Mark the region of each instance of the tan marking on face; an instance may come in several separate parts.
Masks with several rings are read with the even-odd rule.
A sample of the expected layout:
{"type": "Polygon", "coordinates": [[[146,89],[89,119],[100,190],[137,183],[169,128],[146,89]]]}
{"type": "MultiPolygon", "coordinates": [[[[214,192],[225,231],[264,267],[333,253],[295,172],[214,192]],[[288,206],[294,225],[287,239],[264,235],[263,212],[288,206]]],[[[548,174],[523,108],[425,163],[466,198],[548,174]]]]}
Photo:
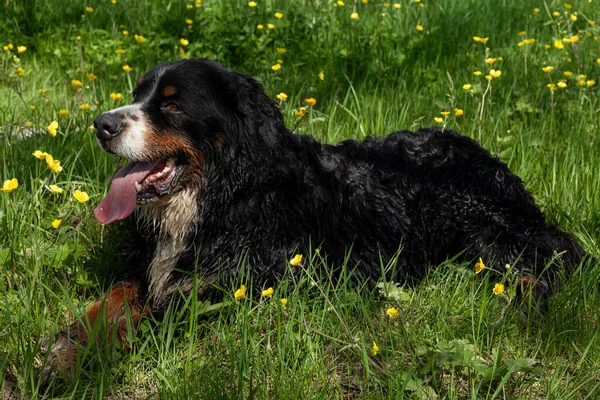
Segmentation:
{"type": "Polygon", "coordinates": [[[176,86],[172,85],[168,86],[163,89],[163,95],[164,97],[168,97],[172,96],[176,94],[178,90],[176,86]]]}

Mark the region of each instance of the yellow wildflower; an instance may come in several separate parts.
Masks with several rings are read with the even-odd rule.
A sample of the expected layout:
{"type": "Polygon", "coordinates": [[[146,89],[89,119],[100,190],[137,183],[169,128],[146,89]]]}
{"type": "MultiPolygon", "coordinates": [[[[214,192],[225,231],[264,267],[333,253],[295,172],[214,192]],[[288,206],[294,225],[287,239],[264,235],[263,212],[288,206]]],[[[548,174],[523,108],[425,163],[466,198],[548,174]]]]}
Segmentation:
{"type": "Polygon", "coordinates": [[[480,257],[478,262],[476,262],[475,267],[475,273],[478,274],[482,272],[486,267],[481,257],[480,257]]]}
{"type": "Polygon", "coordinates": [[[421,31],[425,30],[424,29],[422,25],[417,25],[416,28],[416,30],[421,31]]]}
{"type": "Polygon", "coordinates": [[[596,63],[600,65],[600,59],[599,57],[596,61],[596,63]]]}
{"type": "Polygon", "coordinates": [[[589,80],[586,82],[586,86],[590,87],[595,85],[596,81],[594,80],[589,80]]]}
{"type": "Polygon", "coordinates": [[[400,9],[401,7],[402,6],[398,3],[394,3],[393,7],[396,9],[400,9]]]}
{"type": "Polygon", "coordinates": [[[118,101],[122,99],[122,97],[121,93],[111,93],[110,96],[113,101],[118,101]]]}
{"type": "Polygon", "coordinates": [[[16,72],[19,77],[23,77],[24,75],[25,70],[22,67],[18,67],[16,70],[16,72]]]}
{"type": "Polygon", "coordinates": [[[18,54],[25,52],[27,50],[26,46],[18,46],[17,49],[18,54]]]}
{"type": "Polygon", "coordinates": [[[181,37],[180,42],[182,46],[186,46],[189,45],[189,41],[186,39],[182,38],[181,37]]]}
{"type": "Polygon", "coordinates": [[[551,83],[547,84],[547,87],[552,90],[553,90],[557,87],[556,86],[554,83],[551,83]]]}
{"type": "Polygon", "coordinates": [[[372,351],[372,355],[375,356],[376,356],[379,351],[379,347],[377,345],[375,341],[373,341],[372,351]]]}
{"type": "Polygon", "coordinates": [[[276,64],[275,64],[270,68],[274,71],[278,71],[281,67],[282,66],[278,63],[276,64]]]}
{"type": "Polygon", "coordinates": [[[44,160],[48,154],[48,153],[40,151],[41,150],[37,150],[32,153],[33,156],[41,160],[44,160]]]}
{"type": "Polygon", "coordinates": [[[126,72],[128,73],[129,72],[134,69],[127,64],[123,66],[122,69],[126,72]]]}
{"type": "Polygon", "coordinates": [[[434,117],[434,121],[439,124],[443,123],[443,118],[438,117],[434,117]]]}
{"type": "Polygon", "coordinates": [[[315,98],[307,98],[306,100],[305,98],[305,103],[310,107],[314,106],[317,102],[315,98]]]}
{"type": "Polygon", "coordinates": [[[83,111],[85,111],[89,110],[90,106],[88,103],[83,103],[85,104],[80,105],[80,109],[83,111]]]}
{"type": "Polygon", "coordinates": [[[497,60],[497,58],[488,58],[484,61],[489,65],[493,65],[497,60]]]}
{"type": "Polygon", "coordinates": [[[451,112],[445,111],[441,111],[440,114],[445,117],[448,117],[450,113],[451,112]]]}
{"type": "Polygon", "coordinates": [[[461,87],[465,90],[470,90],[472,87],[472,85],[470,84],[465,84],[461,87]]]}
{"type": "Polygon", "coordinates": [[[281,59],[278,59],[277,62],[278,64],[282,64],[285,62],[281,59]]]}
{"type": "Polygon", "coordinates": [[[130,33],[126,30],[123,30],[122,33],[122,34],[126,36],[130,33]]]}
{"type": "Polygon", "coordinates": [[[483,43],[481,44],[486,44],[489,39],[489,37],[484,38],[476,36],[473,36],[473,40],[476,42],[483,43]]]}
{"type": "Polygon", "coordinates": [[[560,15],[561,14],[557,11],[555,11],[551,14],[555,17],[559,17],[560,15]]]}
{"type": "Polygon", "coordinates": [[[462,109],[456,108],[455,107],[454,112],[455,116],[460,117],[458,116],[462,116],[464,115],[464,111],[462,109]]]}
{"type": "Polygon", "coordinates": [[[193,24],[193,20],[190,19],[186,19],[186,23],[189,25],[193,24]]]}
{"type": "Polygon", "coordinates": [[[486,75],[485,78],[486,80],[490,81],[494,78],[490,75],[486,75]]]}
{"type": "Polygon", "coordinates": [[[399,310],[398,308],[394,307],[387,309],[386,313],[389,317],[393,318],[398,314],[399,310]]]}
{"type": "Polygon", "coordinates": [[[268,25],[267,23],[267,28],[270,29],[274,29],[275,27],[275,25],[271,23],[269,23],[268,25]]]}
{"type": "Polygon", "coordinates": [[[264,29],[264,25],[262,24],[258,24],[257,27],[258,30],[260,30],[264,29]]]}
{"type": "Polygon", "coordinates": [[[283,298],[279,300],[281,301],[280,302],[283,308],[285,308],[287,304],[287,298],[283,298]]]}
{"type": "Polygon", "coordinates": [[[342,7],[346,4],[341,0],[338,0],[337,3],[338,6],[342,7]]]}
{"type": "Polygon", "coordinates": [[[62,220],[60,219],[54,219],[52,223],[51,224],[53,228],[57,229],[60,225],[62,220]]]}
{"type": "Polygon", "coordinates": [[[299,107],[301,108],[297,111],[295,111],[295,116],[300,117],[304,116],[307,110],[305,107],[299,107]]]}
{"type": "Polygon", "coordinates": [[[59,187],[55,184],[51,184],[50,186],[49,184],[49,189],[54,193],[59,194],[63,192],[63,189],[59,187]]]}
{"type": "Polygon", "coordinates": [[[84,203],[88,201],[89,200],[89,196],[86,192],[78,190],[75,190],[73,193],[73,197],[78,201],[81,203],[84,203]]]}
{"type": "Polygon", "coordinates": [[[479,77],[480,75],[481,77],[482,73],[481,71],[474,71],[473,73],[474,75],[479,77]]]}
{"type": "Polygon", "coordinates": [[[52,170],[53,172],[58,173],[62,171],[63,169],[61,165],[60,167],[60,161],[58,160],[54,160],[52,156],[48,153],[45,158],[48,168],[52,170]]]}
{"type": "Polygon", "coordinates": [[[126,53],[126,50],[124,49],[119,49],[115,51],[117,54],[122,55],[126,53]]]}
{"type": "Polygon", "coordinates": [[[531,13],[534,15],[538,14],[541,10],[539,9],[541,8],[534,8],[533,12],[531,13]]]}
{"type": "Polygon", "coordinates": [[[43,89],[39,89],[41,90],[38,90],[38,94],[41,96],[45,95],[48,91],[43,89]]]}
{"type": "Polygon", "coordinates": [[[557,49],[562,49],[564,46],[562,40],[556,40],[554,43],[554,47],[559,48],[557,49]]]}
{"type": "Polygon", "coordinates": [[[248,4],[248,6],[252,8],[257,6],[257,3],[253,1],[250,1],[248,4]]]}
{"type": "Polygon", "coordinates": [[[88,7],[85,8],[85,9],[88,13],[92,13],[94,10],[93,8],[88,6],[88,7]]]}
{"type": "Polygon", "coordinates": [[[356,12],[352,12],[350,18],[353,19],[359,19],[359,14],[356,12]]]}
{"type": "Polygon", "coordinates": [[[293,266],[297,266],[301,264],[303,257],[303,255],[301,254],[297,254],[290,260],[290,264],[293,266]]]}
{"type": "Polygon", "coordinates": [[[274,291],[275,290],[271,287],[270,287],[267,289],[262,291],[262,296],[265,297],[271,297],[273,295],[274,291]]]}
{"type": "Polygon", "coordinates": [[[501,72],[500,70],[496,70],[492,69],[491,71],[490,69],[490,74],[493,78],[497,78],[501,76],[501,72]]]}
{"type": "Polygon", "coordinates": [[[324,72],[325,71],[320,71],[318,75],[318,76],[320,80],[324,80],[325,75],[324,72]]]}
{"type": "Polygon", "coordinates": [[[574,43],[575,43],[579,41],[579,36],[577,35],[573,35],[571,38],[571,42],[574,43]]]}
{"type": "Polygon", "coordinates": [[[50,124],[47,128],[47,130],[53,138],[54,137],[57,135],[58,123],[56,120],[55,120],[50,123],[50,124]]]}
{"type": "Polygon", "coordinates": [[[517,34],[520,36],[525,36],[526,35],[526,31],[522,31],[517,34]]]}
{"type": "Polygon", "coordinates": [[[239,289],[238,289],[234,292],[234,296],[235,300],[239,300],[245,298],[246,288],[243,284],[242,284],[239,289]]]}
{"type": "Polygon", "coordinates": [[[70,112],[66,109],[61,109],[58,111],[58,115],[61,117],[66,117],[69,113],[70,112]]]}
{"type": "Polygon", "coordinates": [[[0,188],[0,191],[2,191],[5,193],[9,193],[14,190],[18,188],[18,182],[17,178],[12,178],[12,179],[4,181],[2,188],[0,188]]]}
{"type": "Polygon", "coordinates": [[[529,38],[531,39],[527,39],[523,42],[526,44],[532,44],[536,42],[536,39],[534,38],[529,38]]]}
{"type": "Polygon", "coordinates": [[[134,38],[136,42],[140,44],[145,42],[146,40],[145,36],[134,34],[134,38]]]}
{"type": "Polygon", "coordinates": [[[29,108],[32,112],[33,111],[36,109],[36,106],[32,105],[30,105],[29,108]]]}
{"type": "Polygon", "coordinates": [[[557,83],[557,86],[560,88],[566,88],[567,86],[568,85],[564,82],[561,81],[557,83]]]}
{"type": "Polygon", "coordinates": [[[283,17],[283,13],[277,12],[273,15],[278,19],[282,19],[283,17]]]}
{"type": "Polygon", "coordinates": [[[496,283],[493,289],[493,293],[496,295],[498,295],[504,292],[505,291],[505,287],[504,284],[500,283],[496,283]]]}
{"type": "Polygon", "coordinates": [[[570,9],[572,8],[572,5],[567,3],[564,3],[565,8],[570,9]]]}
{"type": "Polygon", "coordinates": [[[554,68],[553,66],[545,66],[547,67],[543,67],[542,70],[547,73],[553,72],[554,68]]]}
{"type": "Polygon", "coordinates": [[[574,22],[577,21],[577,16],[575,14],[571,14],[570,16],[570,20],[574,22]]]}
{"type": "Polygon", "coordinates": [[[72,80],[71,82],[72,86],[74,89],[78,89],[82,87],[83,85],[81,81],[79,80],[72,80]]]}
{"type": "Polygon", "coordinates": [[[86,77],[90,80],[94,80],[98,78],[97,77],[95,74],[91,73],[86,73],[86,77]]]}
{"type": "Polygon", "coordinates": [[[285,48],[276,48],[276,51],[280,54],[285,54],[287,51],[287,49],[285,48]]]}

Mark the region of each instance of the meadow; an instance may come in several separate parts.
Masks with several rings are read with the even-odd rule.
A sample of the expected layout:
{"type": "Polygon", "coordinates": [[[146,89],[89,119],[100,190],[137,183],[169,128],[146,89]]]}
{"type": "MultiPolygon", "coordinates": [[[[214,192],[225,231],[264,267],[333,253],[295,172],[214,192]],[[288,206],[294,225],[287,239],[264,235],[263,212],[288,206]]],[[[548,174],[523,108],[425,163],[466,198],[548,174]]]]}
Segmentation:
{"type": "Polygon", "coordinates": [[[75,374],[45,385],[39,374],[46,361],[40,350],[43,340],[74,320],[121,276],[129,248],[120,223],[103,228],[92,215],[120,161],[97,148],[92,123],[101,112],[130,102],[137,77],[160,62],[191,57],[208,58],[260,80],[269,96],[278,100],[289,128],[330,143],[434,125],[456,130],[479,141],[521,177],[550,222],[574,234],[589,252],[597,256],[600,237],[600,125],[598,93],[600,70],[599,10],[597,1],[477,0],[347,0],[166,1],[158,0],[7,0],[0,4],[0,241],[0,390],[5,398],[279,398],[552,399],[592,399],[600,397],[599,264],[578,270],[544,310],[515,300],[515,278],[510,270],[493,272],[451,259],[436,268],[416,287],[382,281],[375,289],[324,274],[319,253],[303,255],[301,280],[283,279],[269,296],[251,295],[236,300],[234,294],[244,281],[223,290],[223,301],[210,303],[193,298],[183,299],[162,318],[150,318],[130,332],[131,351],[125,352],[108,342],[86,347],[75,374]]]}

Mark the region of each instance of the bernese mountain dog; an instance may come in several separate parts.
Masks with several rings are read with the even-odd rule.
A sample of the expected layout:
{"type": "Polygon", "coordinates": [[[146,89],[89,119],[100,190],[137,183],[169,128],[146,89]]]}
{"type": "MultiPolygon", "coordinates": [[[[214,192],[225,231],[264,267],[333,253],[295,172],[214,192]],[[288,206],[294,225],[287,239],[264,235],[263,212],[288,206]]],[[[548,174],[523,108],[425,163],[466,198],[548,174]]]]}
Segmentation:
{"type": "Polygon", "coordinates": [[[94,122],[98,144],[104,150],[130,161],[114,177],[107,194],[95,210],[96,219],[104,225],[128,218],[134,219],[149,250],[141,251],[135,268],[73,324],[58,335],[50,353],[50,363],[64,371],[73,368],[79,346],[88,342],[90,329],[102,313],[119,340],[126,346],[127,314],[134,325],[147,313],[163,310],[176,295],[189,294],[196,287],[200,297],[210,296],[216,286],[230,286],[245,263],[255,288],[271,286],[285,273],[291,256],[318,248],[333,272],[346,263],[356,281],[374,284],[383,277],[396,282],[418,282],[430,268],[457,254],[470,261],[482,257],[491,269],[502,270],[509,263],[540,297],[549,294],[559,286],[559,270],[570,271],[587,256],[579,243],[570,235],[549,224],[520,179],[499,160],[471,139],[445,129],[422,129],[416,132],[400,131],[383,138],[375,137],[359,142],[350,139],[335,145],[320,143],[311,136],[294,134],[286,127],[278,105],[266,95],[262,86],[249,76],[230,71],[210,60],[191,59],[161,64],[138,79],[132,104],[102,113],[94,122]],[[393,260],[396,266],[388,271],[381,267],[393,260]]]}

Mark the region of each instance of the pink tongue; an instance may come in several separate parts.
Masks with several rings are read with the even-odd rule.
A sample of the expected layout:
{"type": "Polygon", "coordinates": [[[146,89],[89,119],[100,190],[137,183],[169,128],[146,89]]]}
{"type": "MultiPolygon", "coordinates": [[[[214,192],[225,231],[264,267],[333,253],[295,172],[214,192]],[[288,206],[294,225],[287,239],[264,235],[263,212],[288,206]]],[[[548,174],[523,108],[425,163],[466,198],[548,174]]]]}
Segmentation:
{"type": "Polygon", "coordinates": [[[143,162],[130,162],[115,175],[108,193],[96,208],[94,212],[95,217],[101,224],[106,225],[118,220],[122,220],[132,213],[136,206],[136,195],[135,182],[140,182],[149,174],[154,164],[143,162]]]}

